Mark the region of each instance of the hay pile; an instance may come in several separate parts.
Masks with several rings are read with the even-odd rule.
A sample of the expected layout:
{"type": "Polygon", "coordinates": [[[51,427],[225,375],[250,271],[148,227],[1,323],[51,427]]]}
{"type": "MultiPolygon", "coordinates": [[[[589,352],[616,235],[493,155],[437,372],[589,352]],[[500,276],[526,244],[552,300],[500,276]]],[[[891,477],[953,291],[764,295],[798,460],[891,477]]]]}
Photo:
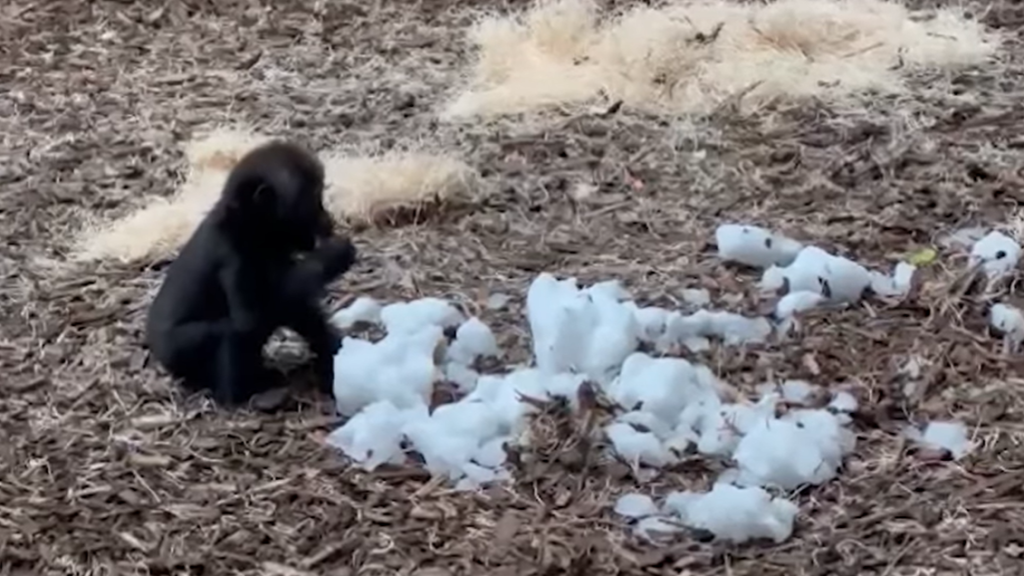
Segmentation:
{"type": "Polygon", "coordinates": [[[477,65],[467,91],[451,102],[443,114],[450,119],[528,112],[549,107],[580,104],[602,95],[650,112],[703,113],[714,109],[729,98],[742,96],[744,104],[755,107],[781,97],[823,97],[838,101],[871,90],[889,93],[905,92],[904,73],[924,68],[954,68],[981,63],[994,54],[1000,42],[979,23],[966,18],[962,8],[946,7],[928,14],[913,13],[901,4],[876,0],[784,0],[767,4],[721,1],[673,2],[661,7],[637,6],[617,16],[601,12],[593,0],[543,0],[523,14],[486,17],[471,30],[470,39],[478,51],[477,65]]]}
{"type": "MultiPolygon", "coordinates": [[[[239,129],[219,129],[188,143],[184,152],[189,165],[188,177],[178,192],[170,198],[155,198],[140,209],[119,220],[88,225],[74,246],[73,259],[79,261],[111,259],[123,262],[150,261],[168,257],[186,240],[217,199],[232,167],[249,150],[267,141],[270,137],[239,129]]],[[[449,155],[428,154],[423,152],[391,153],[373,157],[353,157],[332,151],[321,155],[326,175],[325,205],[336,218],[351,223],[378,223],[399,211],[421,208],[468,196],[475,187],[476,172],[461,160],[449,155]]]]}

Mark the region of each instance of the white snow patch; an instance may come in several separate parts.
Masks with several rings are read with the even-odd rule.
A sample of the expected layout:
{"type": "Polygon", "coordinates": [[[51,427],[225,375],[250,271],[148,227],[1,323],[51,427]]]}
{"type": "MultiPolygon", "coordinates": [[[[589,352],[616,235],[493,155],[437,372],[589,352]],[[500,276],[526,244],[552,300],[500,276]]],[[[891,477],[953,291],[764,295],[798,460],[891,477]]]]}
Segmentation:
{"type": "MultiPolygon", "coordinates": [[[[898,262],[891,275],[870,270],[855,262],[753,227],[727,224],[716,232],[722,257],[765,268],[760,287],[767,292],[787,292],[775,301],[773,320],[706,308],[710,301],[705,290],[682,291],[688,310],[637,305],[621,283],[613,280],[581,288],[574,278],[559,279],[545,272],[534,279],[526,293],[525,312],[531,338],[532,366],[511,366],[506,374],[480,374],[472,368],[476,358],[503,356],[494,333],[479,317],[468,318],[450,303],[435,297],[383,306],[363,297],[332,318],[340,327],[362,322],[381,323],[388,334],[378,343],[347,337],[335,359],[335,393],[338,412],[351,418],[327,439],[365,468],[406,460],[405,451],[418,452],[430,473],[447,478],[461,490],[510,478],[505,447],[529,442],[528,417],[538,409],[528,399],[566,398],[573,409],[579,409],[580,387],[585,381],[618,407],[617,416],[602,428],[610,453],[634,467],[638,479],[657,472],[649,470],[679,462],[690,449],[735,463],[718,478],[711,492],[670,494],[660,512],[648,496],[642,507],[630,507],[626,496],[615,505],[622,514],[639,519],[633,530],[643,539],[679,531],[679,524],[712,531],[719,539],[741,542],[753,538],[786,539],[791,533],[797,506],[786,499],[772,498],[763,488],[789,489],[834,480],[857,440],[847,426],[859,403],[850,392],[836,392],[825,409],[810,409],[819,387],[810,381],[790,380],[761,387],[762,397],[755,403],[737,397],[738,393],[700,362],[639,352],[642,343],[659,351],[706,350],[713,340],[727,346],[769,345],[772,335],[786,332],[802,311],[856,302],[869,286],[882,297],[906,294],[915,273],[913,265],[898,262]],[[465,396],[452,403],[428,410],[434,384],[444,378],[453,382],[465,396]],[[443,329],[457,327],[455,339],[447,345],[443,329]],[[777,417],[778,402],[785,401],[791,410],[777,417]]],[[[933,423],[915,438],[961,456],[972,447],[961,423],[933,423]]],[[[980,240],[974,247],[991,269],[1004,270],[1020,253],[990,233],[989,248],[980,240]]],[[[990,312],[993,326],[1018,342],[1024,340],[1024,313],[999,303],[990,312]]],[[[494,293],[485,308],[502,308],[512,297],[494,293]]]]}
{"type": "Polygon", "coordinates": [[[973,449],[974,445],[969,439],[966,427],[961,422],[947,421],[933,421],[926,425],[923,432],[916,427],[910,426],[905,429],[906,436],[912,440],[932,448],[948,450],[956,460],[961,458],[973,449]]]}
{"type": "Polygon", "coordinates": [[[704,494],[678,493],[669,499],[665,506],[676,512],[683,523],[691,527],[710,531],[717,539],[737,543],[742,543],[752,539],[768,538],[779,544],[792,534],[794,520],[799,508],[796,504],[783,498],[773,498],[763,489],[756,487],[741,488],[727,484],[716,484],[710,492],[704,494]]]}
{"type": "Polygon", "coordinates": [[[705,289],[691,288],[686,288],[681,291],[681,296],[684,302],[692,306],[699,307],[705,307],[711,303],[711,297],[709,291],[705,289]]]}
{"type": "Polygon", "coordinates": [[[346,329],[350,328],[358,323],[364,323],[377,324],[381,322],[381,314],[382,306],[374,299],[370,297],[359,297],[348,306],[340,310],[333,315],[331,319],[332,323],[341,328],[346,329]]]}
{"type": "Polygon", "coordinates": [[[499,310],[505,308],[511,300],[511,296],[504,293],[493,293],[488,298],[486,302],[486,307],[491,310],[499,310]]]}
{"type": "Polygon", "coordinates": [[[616,502],[614,508],[615,513],[630,518],[634,518],[638,519],[659,514],[659,509],[650,496],[634,493],[622,495],[616,502]]]}
{"type": "Polygon", "coordinates": [[[989,322],[990,326],[1000,332],[1003,336],[1004,343],[1008,350],[1016,352],[1024,341],[1024,314],[1020,309],[1007,304],[999,303],[993,305],[990,310],[989,317],[989,322]]]}
{"type": "Polygon", "coordinates": [[[380,312],[381,320],[388,334],[407,333],[419,332],[429,326],[444,328],[456,326],[463,322],[464,316],[450,303],[437,298],[423,298],[409,302],[398,302],[383,307],[380,312]]]}
{"type": "Polygon", "coordinates": [[[443,341],[443,332],[440,327],[427,325],[418,331],[390,333],[382,340],[376,343],[349,337],[344,338],[342,345],[334,360],[335,381],[334,392],[338,412],[349,417],[361,409],[377,401],[387,400],[399,408],[410,408],[426,404],[430,397],[437,370],[434,363],[434,353],[439,343],[443,341]]]}
{"type": "Polygon", "coordinates": [[[786,265],[794,259],[802,247],[801,243],[781,235],[775,234],[763,228],[749,225],[727,224],[718,227],[715,233],[719,254],[723,260],[736,262],[750,266],[763,268],[774,265],[786,265]]]}
{"type": "Polygon", "coordinates": [[[859,406],[856,397],[850,393],[845,391],[839,391],[834,396],[829,405],[829,407],[835,411],[850,414],[856,412],[859,406]]]}
{"type": "Polygon", "coordinates": [[[1013,239],[997,231],[992,231],[974,244],[970,254],[969,262],[971,266],[980,265],[989,279],[995,279],[1008,274],[1017,267],[1021,252],[1021,246],[1013,239]]]}
{"type": "Polygon", "coordinates": [[[451,362],[458,363],[469,367],[478,357],[498,357],[500,353],[495,337],[490,328],[476,317],[472,317],[460,325],[457,330],[455,339],[447,349],[447,359],[451,362]]]}

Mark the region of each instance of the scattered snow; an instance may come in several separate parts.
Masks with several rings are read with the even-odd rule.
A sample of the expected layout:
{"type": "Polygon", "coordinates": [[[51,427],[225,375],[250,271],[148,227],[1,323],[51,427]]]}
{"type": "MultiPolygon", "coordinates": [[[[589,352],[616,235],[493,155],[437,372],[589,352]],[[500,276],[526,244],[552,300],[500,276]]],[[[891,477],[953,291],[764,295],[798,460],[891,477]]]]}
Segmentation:
{"type": "Polygon", "coordinates": [[[829,405],[834,411],[850,414],[856,412],[858,408],[858,401],[851,393],[843,391],[838,391],[835,395],[829,405]]]}
{"type": "Polygon", "coordinates": [[[1024,313],[1019,309],[1013,306],[1007,304],[999,303],[992,306],[989,316],[989,322],[992,328],[1000,332],[1003,336],[1004,343],[1009,350],[1015,351],[1019,349],[1024,339],[1024,313]]]}
{"type": "Polygon", "coordinates": [[[773,498],[763,489],[756,487],[743,488],[721,483],[715,485],[709,493],[677,498],[676,508],[681,510],[681,520],[690,527],[710,530],[717,539],[739,543],[758,538],[768,538],[778,543],[784,541],[792,534],[794,520],[799,507],[792,502],[782,498],[773,498]]]}
{"type": "MultiPolygon", "coordinates": [[[[662,352],[686,349],[699,353],[715,343],[736,346],[759,345],[789,333],[800,313],[819,306],[855,303],[869,293],[888,298],[908,293],[915,271],[914,265],[898,262],[891,275],[870,270],[855,262],[756,227],[725,224],[715,233],[722,257],[765,269],[760,282],[765,297],[776,300],[772,317],[748,316],[710,308],[707,290],[683,290],[687,311],[639,305],[617,280],[581,287],[575,279],[541,273],[526,290],[525,312],[533,352],[532,366],[509,367],[505,374],[480,374],[475,363],[480,357],[503,357],[493,330],[477,317],[467,317],[449,302],[434,297],[382,306],[370,298],[360,298],[332,318],[343,330],[363,321],[383,326],[387,335],[377,343],[347,336],[335,360],[337,411],[351,418],[327,440],[365,468],[407,461],[410,452],[419,453],[430,473],[447,478],[460,490],[511,478],[505,447],[528,442],[528,416],[538,409],[529,399],[566,398],[573,409],[579,409],[579,387],[588,380],[621,410],[603,427],[608,453],[636,469],[678,463],[691,449],[732,463],[708,493],[673,493],[660,510],[648,496],[626,494],[614,505],[618,514],[637,519],[635,534],[650,539],[680,531],[682,525],[710,531],[719,539],[741,542],[754,538],[786,539],[792,532],[797,505],[783,498],[772,498],[764,488],[790,489],[834,480],[857,440],[848,426],[859,402],[850,392],[836,391],[826,407],[815,407],[826,391],[805,380],[784,380],[759,386],[760,399],[741,398],[707,366],[693,358],[659,357],[640,350],[643,344],[662,352]],[[442,379],[455,383],[463,398],[430,410],[433,385],[442,379]],[[447,328],[457,328],[450,344],[444,334],[447,328]]],[[[962,424],[934,422],[923,431],[907,432],[922,443],[945,448],[959,458],[972,447],[962,424]]],[[[974,253],[988,269],[1005,272],[1015,266],[1021,249],[993,232],[975,244],[974,253]]],[[[1024,313],[999,303],[991,311],[991,324],[1019,344],[1024,338],[1024,313]]],[[[503,308],[513,297],[494,293],[485,308],[503,308]]]]}
{"type": "Polygon", "coordinates": [[[907,437],[926,446],[949,451],[955,459],[959,459],[972,450],[973,444],[969,439],[966,427],[961,422],[943,421],[935,421],[927,424],[923,432],[915,427],[907,427],[905,431],[907,437]]]}
{"type": "Polygon", "coordinates": [[[472,317],[460,325],[457,330],[455,339],[447,350],[447,358],[450,362],[467,366],[471,364],[479,357],[496,357],[500,355],[496,339],[490,328],[477,318],[472,317]]]}
{"type": "Polygon", "coordinates": [[[793,403],[806,404],[813,395],[816,389],[811,383],[803,380],[785,380],[779,387],[779,391],[783,400],[793,403]]]}
{"type": "Polygon", "coordinates": [[[971,266],[980,265],[989,278],[995,279],[1008,274],[1017,267],[1021,252],[1021,246],[1011,238],[997,231],[993,231],[976,242],[975,242],[971,250],[969,262],[971,266]]]}
{"type": "Polygon", "coordinates": [[[622,495],[616,502],[614,510],[617,514],[631,518],[642,518],[659,514],[659,509],[650,496],[635,493],[622,495]]]}
{"type": "Polygon", "coordinates": [[[606,433],[616,453],[636,469],[641,464],[657,467],[663,466],[675,461],[675,457],[667,447],[651,432],[644,432],[627,423],[617,422],[606,427],[606,433]]]}
{"type": "Polygon", "coordinates": [[[499,310],[505,308],[511,300],[511,296],[503,293],[494,293],[489,296],[486,302],[486,307],[491,310],[499,310]]]}
{"type": "Polygon", "coordinates": [[[684,302],[692,306],[699,307],[703,307],[708,305],[711,303],[711,299],[709,291],[705,289],[688,288],[681,291],[681,296],[684,302]]]}
{"type": "Polygon", "coordinates": [[[348,329],[361,322],[366,323],[379,323],[381,320],[381,314],[382,306],[374,299],[370,297],[360,297],[347,307],[336,312],[331,319],[332,323],[343,329],[348,329]]]}
{"type": "Polygon", "coordinates": [[[772,265],[785,265],[793,260],[802,247],[799,242],[771,232],[762,227],[732,224],[718,226],[715,235],[720,257],[724,260],[733,261],[750,266],[765,267],[772,265]]]}
{"type": "Polygon", "coordinates": [[[821,294],[813,291],[798,291],[794,292],[790,292],[780,299],[775,308],[775,317],[780,320],[790,318],[797,313],[803,312],[812,309],[816,307],[827,299],[821,294]]]}
{"type": "Polygon", "coordinates": [[[402,428],[406,421],[416,419],[426,415],[426,405],[415,406],[406,410],[400,410],[386,400],[371,403],[328,436],[327,443],[340,449],[357,462],[361,463],[366,469],[371,470],[384,463],[402,463],[405,459],[405,455],[401,448],[402,428]]]}
{"type": "Polygon", "coordinates": [[[338,411],[342,415],[350,416],[376,401],[387,400],[399,408],[409,408],[426,404],[430,397],[437,370],[434,363],[434,351],[443,340],[443,330],[436,326],[426,326],[417,332],[405,333],[400,332],[390,333],[381,341],[374,343],[365,340],[349,337],[344,338],[342,345],[334,360],[335,381],[333,389],[338,411]]]}
{"type": "Polygon", "coordinates": [[[457,326],[465,320],[463,316],[452,304],[437,298],[425,298],[406,303],[402,302],[394,303],[383,307],[380,312],[380,318],[388,334],[418,332],[428,326],[437,326],[443,328],[457,326]]]}

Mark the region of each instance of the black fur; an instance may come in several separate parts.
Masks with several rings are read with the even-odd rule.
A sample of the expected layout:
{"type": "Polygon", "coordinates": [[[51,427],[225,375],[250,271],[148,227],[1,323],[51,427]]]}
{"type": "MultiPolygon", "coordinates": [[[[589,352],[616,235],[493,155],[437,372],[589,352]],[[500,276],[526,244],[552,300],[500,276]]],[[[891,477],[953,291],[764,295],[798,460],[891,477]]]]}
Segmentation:
{"type": "Polygon", "coordinates": [[[329,324],[319,304],[328,284],[346,272],[356,261],[356,250],[348,239],[333,236],[333,220],[323,206],[324,169],[318,158],[296,145],[277,141],[258,147],[242,158],[229,175],[220,198],[168,268],[163,283],[150,308],[147,323],[147,343],[154,358],[191,390],[209,389],[218,403],[234,406],[276,385],[272,372],[263,366],[262,348],[277,327],[289,327],[306,340],[315,358],[321,390],[331,392],[333,385],[333,356],[340,347],[340,337],[329,324]]]}

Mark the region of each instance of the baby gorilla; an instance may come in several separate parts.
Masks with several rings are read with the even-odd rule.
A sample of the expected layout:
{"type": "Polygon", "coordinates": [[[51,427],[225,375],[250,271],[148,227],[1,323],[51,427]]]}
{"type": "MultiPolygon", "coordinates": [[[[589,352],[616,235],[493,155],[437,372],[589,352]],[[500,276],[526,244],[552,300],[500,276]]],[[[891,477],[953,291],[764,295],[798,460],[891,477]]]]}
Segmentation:
{"type": "Polygon", "coordinates": [[[166,277],[149,310],[146,341],[155,360],[192,390],[210,389],[216,402],[226,406],[237,405],[277,384],[263,362],[262,347],[278,327],[288,327],[305,339],[316,358],[316,370],[321,390],[329,393],[333,387],[333,356],[341,346],[341,336],[332,329],[319,305],[328,284],[346,272],[356,261],[356,250],[348,239],[332,236],[334,222],[323,206],[324,168],[316,157],[293,143],[276,141],[258,147],[241,158],[228,177],[221,196],[167,270],[166,277]]]}

